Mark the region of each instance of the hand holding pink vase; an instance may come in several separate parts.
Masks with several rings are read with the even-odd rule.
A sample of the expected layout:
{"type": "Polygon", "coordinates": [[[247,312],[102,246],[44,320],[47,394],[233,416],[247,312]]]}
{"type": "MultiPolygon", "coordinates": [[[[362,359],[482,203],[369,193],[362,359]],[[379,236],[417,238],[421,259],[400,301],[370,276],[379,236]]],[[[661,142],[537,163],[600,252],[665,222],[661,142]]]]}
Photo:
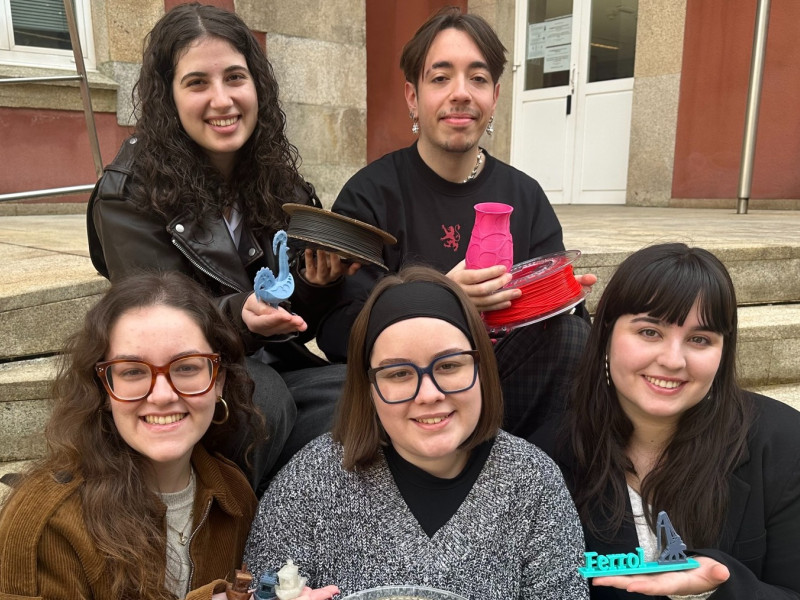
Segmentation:
{"type": "Polygon", "coordinates": [[[510,216],[514,208],[506,204],[494,202],[475,204],[476,217],[465,259],[467,269],[479,269],[499,265],[505,266],[509,271],[513,263],[513,242],[510,230],[510,216]]]}

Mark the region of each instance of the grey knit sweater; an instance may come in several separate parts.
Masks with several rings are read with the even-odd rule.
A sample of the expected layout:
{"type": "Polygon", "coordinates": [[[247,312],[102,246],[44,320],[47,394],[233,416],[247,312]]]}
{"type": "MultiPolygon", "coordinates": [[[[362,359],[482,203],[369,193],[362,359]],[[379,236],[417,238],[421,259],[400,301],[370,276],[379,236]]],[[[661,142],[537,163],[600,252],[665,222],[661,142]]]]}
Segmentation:
{"type": "Polygon", "coordinates": [[[370,468],[349,473],[341,467],[342,449],[328,434],[315,439],[291,460],[273,481],[261,500],[245,550],[245,562],[257,578],[267,569],[276,570],[290,557],[309,578],[310,587],[336,584],[344,596],[371,587],[390,585],[421,585],[448,590],[476,600],[588,599],[588,586],[576,570],[583,558],[584,542],[576,511],[557,467],[542,451],[526,441],[500,431],[488,459],[469,494],[452,519],[429,538],[407,508],[382,454],[370,468]]]}

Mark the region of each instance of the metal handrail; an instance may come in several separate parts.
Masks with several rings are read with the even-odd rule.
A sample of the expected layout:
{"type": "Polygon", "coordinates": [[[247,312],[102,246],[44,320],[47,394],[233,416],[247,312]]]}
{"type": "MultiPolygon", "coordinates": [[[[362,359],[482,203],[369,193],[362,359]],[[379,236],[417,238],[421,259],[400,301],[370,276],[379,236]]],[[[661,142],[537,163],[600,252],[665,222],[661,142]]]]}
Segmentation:
{"type": "Polygon", "coordinates": [[[87,193],[93,190],[95,183],[75,186],[47,189],[25,192],[12,193],[0,195],[0,201],[4,201],[8,202],[12,201],[29,199],[53,196],[60,196],[71,195],[81,193],[87,193]]]}
{"type": "MultiPolygon", "coordinates": [[[[72,0],[63,0],[72,49],[78,75],[52,76],[0,79],[0,84],[14,84],[38,82],[78,80],[81,95],[88,136],[93,158],[96,174],[99,179],[103,172],[103,167],[94,115],[92,110],[90,90],[75,17],[72,0]]],[[[49,196],[66,195],[93,190],[94,184],[83,185],[6,194],[0,195],[0,203],[5,202],[49,196]]]]}
{"type": "Polygon", "coordinates": [[[752,185],[752,178],[755,158],[756,138],[759,116],[759,111],[766,51],[767,36],[770,12],[770,0],[758,0],[754,32],[750,74],[745,119],[745,124],[740,165],[740,171],[738,187],[737,214],[747,214],[752,185]]]}

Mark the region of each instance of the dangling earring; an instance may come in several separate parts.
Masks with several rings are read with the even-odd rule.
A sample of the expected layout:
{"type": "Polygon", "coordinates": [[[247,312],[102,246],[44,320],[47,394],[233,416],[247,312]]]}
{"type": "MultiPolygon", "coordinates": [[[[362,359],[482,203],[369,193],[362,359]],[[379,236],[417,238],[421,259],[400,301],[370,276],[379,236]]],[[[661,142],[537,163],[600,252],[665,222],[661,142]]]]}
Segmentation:
{"type": "Polygon", "coordinates": [[[606,352],[605,359],[605,375],[608,387],[611,387],[610,371],[608,354],[606,352]]]}
{"type": "Polygon", "coordinates": [[[492,115],[487,125],[486,129],[486,133],[490,136],[494,133],[494,127],[493,123],[494,119],[494,115],[492,115]]]}
{"type": "Polygon", "coordinates": [[[218,396],[217,403],[222,403],[224,410],[224,417],[219,420],[212,419],[212,423],[216,425],[220,425],[226,423],[229,417],[229,410],[228,406],[226,402],[222,396],[218,396]]]}
{"type": "Polygon", "coordinates": [[[411,130],[414,135],[418,135],[419,133],[419,123],[417,117],[412,113],[414,112],[410,112],[409,115],[410,117],[413,121],[411,130]]]}

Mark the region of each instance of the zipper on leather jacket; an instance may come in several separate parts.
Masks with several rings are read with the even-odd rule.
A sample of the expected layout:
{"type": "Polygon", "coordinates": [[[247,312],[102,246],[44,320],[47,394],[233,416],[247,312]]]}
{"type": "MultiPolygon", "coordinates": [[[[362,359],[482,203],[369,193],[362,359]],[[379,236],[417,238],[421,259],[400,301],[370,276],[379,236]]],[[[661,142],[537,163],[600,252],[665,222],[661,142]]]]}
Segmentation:
{"type": "Polygon", "coordinates": [[[245,292],[249,291],[239,286],[226,278],[211,271],[200,264],[189,254],[188,250],[180,245],[176,238],[172,237],[171,239],[172,243],[192,264],[196,268],[211,278],[239,292],[245,292]]]}

